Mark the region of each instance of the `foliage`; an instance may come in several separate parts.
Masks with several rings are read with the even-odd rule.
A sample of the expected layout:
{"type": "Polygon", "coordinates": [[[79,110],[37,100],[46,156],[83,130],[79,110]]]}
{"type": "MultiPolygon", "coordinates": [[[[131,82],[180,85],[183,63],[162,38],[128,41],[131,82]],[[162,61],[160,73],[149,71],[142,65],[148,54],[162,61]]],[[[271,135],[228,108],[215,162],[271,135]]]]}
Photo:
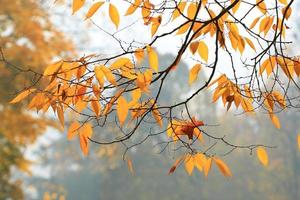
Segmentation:
{"type": "Polygon", "coordinates": [[[173,152],[183,147],[186,151],[180,154],[169,172],[174,172],[178,165],[183,164],[190,175],[195,167],[207,176],[212,165],[216,165],[224,176],[233,176],[230,169],[221,157],[229,154],[237,149],[256,150],[258,158],[265,167],[269,162],[266,148],[273,147],[262,144],[241,145],[232,143],[223,136],[218,136],[207,131],[208,124],[205,118],[195,118],[189,107],[190,101],[205,90],[213,88],[213,103],[220,99],[229,111],[234,104],[237,110],[253,116],[259,109],[265,111],[276,128],[282,127],[276,113],[291,108],[298,108],[299,97],[290,92],[291,87],[299,90],[298,79],[300,72],[299,57],[288,55],[286,49],[290,42],[286,38],[288,27],[287,23],[292,13],[292,1],[278,0],[274,1],[260,0],[246,2],[238,0],[218,1],[163,1],[137,0],[133,2],[121,1],[106,2],[98,1],[91,4],[84,0],[73,0],[72,8],[74,15],[83,10],[84,6],[89,6],[85,19],[93,18],[95,14],[101,10],[106,14],[116,31],[107,32],[120,46],[112,56],[91,54],[72,60],[59,60],[47,66],[40,81],[47,82],[46,87],[40,87],[38,83],[30,85],[10,102],[17,103],[30,96],[29,108],[39,111],[46,112],[51,108],[64,126],[66,112],[71,112],[76,118],[67,131],[69,139],[78,136],[82,152],[87,156],[90,142],[105,145],[123,143],[129,149],[144,142],[127,145],[144,123],[151,127],[146,139],[166,133],[171,139],[161,141],[173,147],[173,152]],[[177,72],[179,63],[187,57],[192,57],[193,66],[188,74],[190,87],[185,91],[186,95],[183,99],[178,98],[175,103],[161,103],[161,93],[171,87],[165,83],[170,75],[185,76],[177,72]],[[157,52],[161,48],[160,41],[170,37],[175,37],[181,42],[177,53],[168,65],[161,65],[157,52]],[[145,43],[118,38],[117,33],[132,26],[144,26],[149,28],[149,38],[145,43]],[[97,140],[94,128],[108,125],[114,122],[119,128],[121,133],[108,140],[97,140]],[[219,144],[226,145],[231,149],[227,152],[217,153],[216,149],[219,144]],[[118,7],[127,4],[128,8],[123,18],[118,7]],[[204,71],[209,74],[207,80],[199,80],[198,75],[204,71]],[[134,17],[138,19],[136,23],[127,24],[125,18],[134,17]],[[231,68],[231,73],[224,68],[231,68]]]}

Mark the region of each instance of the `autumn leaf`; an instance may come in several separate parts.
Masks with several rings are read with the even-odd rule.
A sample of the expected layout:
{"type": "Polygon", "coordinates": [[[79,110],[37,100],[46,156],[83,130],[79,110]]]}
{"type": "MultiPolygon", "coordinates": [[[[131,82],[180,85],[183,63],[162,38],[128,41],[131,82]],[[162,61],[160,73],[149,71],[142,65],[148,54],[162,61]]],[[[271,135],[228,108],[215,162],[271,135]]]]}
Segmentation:
{"type": "Polygon", "coordinates": [[[115,25],[118,30],[118,28],[120,20],[120,18],[118,10],[114,5],[110,3],[109,6],[109,14],[110,18],[115,25]]]}
{"type": "Polygon", "coordinates": [[[57,108],[57,114],[60,122],[63,128],[64,128],[64,113],[63,108],[60,104],[57,108]]]}
{"type": "Polygon", "coordinates": [[[191,175],[193,171],[194,167],[194,159],[192,155],[188,155],[187,157],[186,155],[185,162],[185,168],[188,174],[191,175]]]}
{"type": "Polygon", "coordinates": [[[127,165],[129,170],[132,175],[136,174],[134,172],[133,165],[131,159],[127,159],[127,165]]]}
{"type": "Polygon", "coordinates": [[[84,155],[88,155],[89,149],[89,139],[92,135],[93,132],[92,127],[90,123],[85,123],[81,128],[79,131],[79,136],[80,146],[82,151],[84,155]]]}
{"type": "Polygon", "coordinates": [[[198,76],[199,73],[201,69],[201,65],[199,64],[197,64],[193,66],[189,73],[189,85],[191,85],[197,80],[198,76]]]}
{"type": "Polygon", "coordinates": [[[261,163],[265,166],[267,166],[269,161],[268,160],[268,156],[266,150],[262,147],[257,147],[256,151],[257,155],[258,158],[261,163]]]}
{"type": "Polygon", "coordinates": [[[208,60],[208,53],[209,51],[207,46],[205,42],[201,41],[200,40],[198,47],[198,53],[201,58],[205,61],[207,62],[208,60]]]}
{"type": "Polygon", "coordinates": [[[139,48],[138,50],[137,48],[134,54],[136,58],[138,63],[141,63],[143,61],[144,57],[144,49],[139,48]]]}
{"type": "Polygon", "coordinates": [[[78,132],[81,125],[76,121],[74,122],[70,125],[70,126],[68,130],[67,135],[68,140],[70,140],[74,138],[78,132]]]}
{"type": "Polygon", "coordinates": [[[117,115],[121,126],[123,125],[127,117],[129,108],[128,105],[127,101],[126,100],[123,96],[120,96],[117,101],[117,105],[116,110],[117,108],[117,115]]]}
{"type": "Polygon", "coordinates": [[[101,108],[101,104],[100,104],[98,99],[94,98],[91,100],[91,105],[94,112],[97,117],[100,115],[101,108]]]}
{"type": "Polygon", "coordinates": [[[131,4],[129,8],[127,10],[125,16],[127,16],[133,14],[140,5],[142,2],[142,0],[135,0],[135,2],[131,4]]]}
{"type": "Polygon", "coordinates": [[[72,3],[73,7],[72,5],[73,11],[72,15],[73,14],[75,14],[75,12],[76,12],[84,5],[85,1],[86,0],[73,0],[73,5],[72,3]]]}
{"type": "Polygon", "coordinates": [[[212,158],[208,158],[205,163],[203,167],[204,170],[204,174],[207,178],[209,172],[211,168],[212,162],[212,158]]]}
{"type": "Polygon", "coordinates": [[[17,103],[21,101],[27,97],[32,93],[37,90],[33,88],[29,89],[23,91],[19,94],[13,99],[9,102],[12,104],[13,104],[17,103]]]}
{"type": "Polygon", "coordinates": [[[214,157],[213,159],[215,162],[217,166],[223,175],[227,177],[231,177],[232,175],[232,174],[229,168],[226,164],[225,162],[218,158],[214,157]]]}
{"type": "Polygon", "coordinates": [[[158,67],[159,63],[157,54],[154,49],[150,46],[148,45],[147,47],[147,51],[149,59],[149,64],[152,69],[156,72],[158,72],[158,67]]]}
{"type": "Polygon", "coordinates": [[[44,76],[50,76],[58,72],[60,68],[61,68],[63,63],[62,61],[57,61],[59,62],[56,62],[47,66],[44,72],[44,76]]]}
{"type": "Polygon", "coordinates": [[[95,13],[104,3],[103,1],[99,1],[99,2],[94,3],[90,8],[87,13],[85,19],[85,20],[93,16],[95,13]]]}
{"type": "Polygon", "coordinates": [[[273,113],[269,113],[270,118],[272,122],[276,128],[280,129],[281,125],[280,124],[279,118],[273,113]]]}

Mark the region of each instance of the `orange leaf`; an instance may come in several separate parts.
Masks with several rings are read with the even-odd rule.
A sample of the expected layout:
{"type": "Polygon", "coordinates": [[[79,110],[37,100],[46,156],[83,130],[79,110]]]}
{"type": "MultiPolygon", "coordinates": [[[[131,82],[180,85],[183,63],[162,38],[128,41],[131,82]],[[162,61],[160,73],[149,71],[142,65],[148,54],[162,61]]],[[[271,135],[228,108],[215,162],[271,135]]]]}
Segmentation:
{"type": "Polygon", "coordinates": [[[71,140],[76,135],[76,131],[77,133],[80,127],[80,124],[76,121],[74,122],[70,125],[70,126],[68,130],[68,132],[67,136],[68,140],[71,140]]]}
{"type": "Polygon", "coordinates": [[[84,5],[85,1],[86,0],[73,0],[72,9],[73,7],[73,13],[71,14],[74,14],[76,12],[84,5]]]}
{"type": "Polygon", "coordinates": [[[197,64],[193,66],[189,73],[189,85],[191,85],[197,80],[198,76],[199,73],[201,69],[201,65],[199,64],[197,64]]]}
{"type": "Polygon", "coordinates": [[[95,98],[91,100],[91,105],[94,112],[97,117],[100,115],[101,107],[101,103],[100,105],[99,101],[95,98]]]}
{"type": "Polygon", "coordinates": [[[61,67],[62,67],[63,61],[59,61],[57,62],[56,62],[47,66],[45,70],[43,75],[46,76],[50,76],[58,72],[61,67]]]}
{"type": "Polygon", "coordinates": [[[268,160],[268,156],[266,150],[262,147],[258,147],[256,151],[257,155],[258,158],[261,163],[265,166],[267,166],[269,161],[268,160]]]}
{"type": "Polygon", "coordinates": [[[192,155],[188,155],[187,157],[186,155],[185,162],[185,168],[188,174],[191,175],[193,171],[194,167],[194,159],[192,155]]]}
{"type": "Polygon", "coordinates": [[[88,138],[83,135],[79,135],[80,146],[82,151],[84,155],[88,155],[89,150],[88,139],[88,138]]]}
{"type": "Polygon", "coordinates": [[[116,107],[117,111],[117,115],[121,126],[122,126],[126,119],[128,114],[128,110],[129,110],[128,104],[126,100],[123,96],[120,96],[117,101],[117,105],[116,107]]]}
{"type": "Polygon", "coordinates": [[[98,9],[105,3],[101,1],[98,2],[94,3],[90,8],[87,13],[86,16],[85,20],[93,16],[98,9]]]}
{"type": "Polygon", "coordinates": [[[275,114],[271,113],[269,113],[270,118],[272,122],[276,128],[280,129],[281,125],[279,119],[275,114]]]}
{"type": "Polygon", "coordinates": [[[125,16],[127,16],[133,14],[140,5],[142,1],[140,0],[135,0],[135,2],[131,4],[129,8],[127,10],[125,16]]]}
{"type": "Polygon", "coordinates": [[[114,5],[110,3],[109,6],[109,15],[113,23],[115,24],[116,28],[118,28],[120,20],[120,18],[118,10],[114,5]]]}
{"type": "Polygon", "coordinates": [[[37,89],[29,89],[25,90],[16,96],[16,97],[9,102],[12,104],[14,104],[19,102],[26,98],[28,96],[36,90],[37,89]]]}
{"type": "Polygon", "coordinates": [[[149,59],[149,64],[152,69],[157,72],[158,72],[158,67],[159,63],[157,54],[153,48],[151,46],[147,45],[147,51],[149,59]]]}
{"type": "Polygon", "coordinates": [[[209,51],[207,45],[204,43],[206,42],[200,41],[198,47],[198,53],[201,58],[205,61],[207,62],[208,60],[208,53],[209,51]]]}
{"type": "Polygon", "coordinates": [[[174,20],[181,15],[184,11],[186,4],[186,2],[180,1],[178,5],[177,4],[177,9],[175,9],[172,15],[172,17],[173,19],[171,20],[174,20]]]}
{"type": "Polygon", "coordinates": [[[136,174],[134,172],[133,165],[131,159],[127,159],[127,165],[129,170],[132,175],[136,174]]]}
{"type": "Polygon", "coordinates": [[[105,83],[104,76],[105,76],[102,70],[101,71],[101,66],[98,66],[94,68],[94,72],[97,80],[102,88],[104,87],[104,81],[105,83]]]}
{"type": "Polygon", "coordinates": [[[57,114],[60,122],[63,128],[64,128],[64,117],[63,108],[60,104],[57,108],[57,114]]]}
{"type": "Polygon", "coordinates": [[[229,168],[223,160],[222,162],[222,160],[215,157],[213,159],[215,162],[217,166],[222,173],[223,175],[228,177],[232,176],[232,174],[229,168]]]}
{"type": "Polygon", "coordinates": [[[208,158],[205,163],[203,169],[204,167],[204,175],[207,176],[208,176],[208,174],[211,168],[212,162],[212,158],[208,158]]]}

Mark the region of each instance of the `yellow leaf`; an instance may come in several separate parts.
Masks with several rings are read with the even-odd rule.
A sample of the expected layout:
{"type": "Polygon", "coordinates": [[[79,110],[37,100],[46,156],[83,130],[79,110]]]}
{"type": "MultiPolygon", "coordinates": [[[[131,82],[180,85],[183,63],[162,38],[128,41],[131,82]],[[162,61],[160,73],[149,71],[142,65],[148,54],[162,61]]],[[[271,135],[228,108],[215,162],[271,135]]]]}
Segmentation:
{"type": "Polygon", "coordinates": [[[262,147],[258,147],[256,150],[257,156],[260,162],[265,166],[267,166],[269,161],[268,160],[268,156],[266,150],[262,147]]]}
{"type": "Polygon", "coordinates": [[[189,19],[193,20],[194,19],[197,12],[197,7],[198,7],[196,3],[190,3],[189,7],[188,5],[187,15],[189,19]]]}
{"type": "Polygon", "coordinates": [[[158,16],[156,20],[152,23],[151,30],[151,37],[153,37],[157,31],[161,23],[161,16],[158,16]]]}
{"type": "Polygon", "coordinates": [[[80,146],[82,151],[84,155],[88,155],[89,148],[88,143],[88,138],[83,135],[79,135],[80,146]]]}
{"type": "Polygon", "coordinates": [[[128,105],[127,101],[126,100],[123,96],[120,96],[117,101],[117,105],[116,107],[117,111],[117,115],[121,126],[123,125],[127,117],[129,108],[128,105]]]}
{"type": "MultiPolygon", "coordinates": [[[[238,3],[236,3],[236,4],[232,9],[233,13],[234,13],[239,9],[241,2],[242,1],[238,1],[238,3]]],[[[231,0],[231,3],[234,3],[235,1],[236,0],[231,0]]]]}
{"type": "Polygon", "coordinates": [[[144,57],[144,50],[140,48],[138,50],[137,48],[134,54],[136,58],[138,63],[141,63],[143,61],[144,57]]]}
{"type": "Polygon", "coordinates": [[[255,18],[249,27],[249,29],[250,29],[254,28],[257,23],[261,18],[262,17],[258,17],[256,18],[255,18]]]}
{"type": "Polygon", "coordinates": [[[245,37],[245,39],[249,46],[255,51],[256,51],[256,49],[253,43],[249,38],[245,37]]]}
{"type": "Polygon", "coordinates": [[[76,12],[84,5],[85,1],[86,0],[73,0],[73,7],[72,5],[73,10],[73,14],[76,12]]]}
{"type": "Polygon", "coordinates": [[[85,123],[81,129],[80,128],[79,135],[80,145],[81,149],[85,156],[86,155],[87,155],[89,151],[89,142],[88,144],[89,139],[92,135],[93,132],[91,124],[87,123],[86,124],[85,123]]]}
{"type": "Polygon", "coordinates": [[[63,61],[59,61],[57,62],[56,62],[52,64],[47,66],[44,72],[44,76],[50,76],[58,72],[61,67],[62,67],[63,61]]]}
{"type": "Polygon", "coordinates": [[[114,76],[111,71],[111,70],[106,67],[105,67],[103,64],[100,68],[104,74],[106,78],[109,82],[115,86],[117,85],[117,83],[114,76]]]}
{"type": "Polygon", "coordinates": [[[266,5],[264,1],[265,0],[256,0],[257,8],[264,14],[266,14],[267,10],[266,5]]]}
{"type": "Polygon", "coordinates": [[[203,171],[204,163],[205,165],[206,160],[205,156],[201,153],[197,153],[194,157],[194,163],[196,167],[199,171],[203,171]]]}
{"type": "Polygon", "coordinates": [[[174,20],[182,14],[183,14],[186,4],[186,2],[180,1],[178,5],[177,4],[177,9],[175,9],[172,15],[172,17],[173,19],[171,20],[174,20]]]}
{"type": "Polygon", "coordinates": [[[208,176],[208,174],[211,168],[212,162],[212,158],[208,158],[205,163],[203,167],[204,169],[204,175],[207,176],[208,176]]]}
{"type": "Polygon", "coordinates": [[[205,61],[207,62],[208,60],[208,53],[209,51],[207,46],[205,42],[201,41],[200,40],[198,47],[198,53],[201,58],[205,61]]]}
{"type": "Polygon", "coordinates": [[[91,105],[94,112],[97,117],[100,115],[101,107],[101,106],[99,102],[96,98],[95,98],[91,100],[91,105]]]}
{"type": "Polygon", "coordinates": [[[191,22],[189,22],[185,24],[180,27],[177,32],[176,35],[184,34],[191,26],[191,22]]]}
{"type": "Polygon", "coordinates": [[[120,18],[119,13],[117,9],[114,5],[110,3],[109,6],[109,15],[113,23],[115,24],[116,28],[118,28],[120,20],[120,18]]]}
{"type": "Polygon", "coordinates": [[[193,66],[189,73],[189,85],[193,84],[197,79],[198,77],[198,75],[201,69],[201,65],[199,64],[197,64],[193,66]]]}
{"type": "Polygon", "coordinates": [[[137,102],[138,102],[139,98],[140,100],[141,94],[141,89],[139,88],[136,89],[131,92],[132,97],[132,101],[137,102]]]}
{"type": "Polygon", "coordinates": [[[101,1],[98,2],[94,3],[90,8],[87,13],[86,16],[85,20],[93,16],[98,9],[105,3],[101,1]]]}
{"type": "Polygon", "coordinates": [[[64,115],[63,108],[60,104],[57,108],[57,114],[60,122],[63,128],[64,128],[64,115]]]}
{"type": "Polygon", "coordinates": [[[98,66],[94,68],[94,71],[96,78],[99,83],[102,89],[104,86],[104,81],[105,83],[104,76],[105,76],[102,70],[101,71],[101,66],[98,66]]]}
{"type": "Polygon", "coordinates": [[[269,113],[269,115],[271,119],[272,122],[276,128],[280,129],[281,125],[280,124],[279,118],[274,114],[273,113],[269,113]]]}
{"type": "Polygon", "coordinates": [[[128,58],[119,58],[119,59],[112,63],[110,67],[110,70],[120,69],[121,67],[125,66],[130,68],[132,65],[132,63],[130,59],[128,58]]]}
{"type": "Polygon", "coordinates": [[[223,160],[222,162],[222,160],[215,157],[213,159],[215,162],[217,166],[223,175],[228,177],[232,176],[232,174],[229,168],[223,160]]]}
{"type": "Polygon", "coordinates": [[[67,136],[68,140],[71,140],[77,133],[81,125],[76,121],[74,122],[73,122],[70,126],[68,130],[67,136]]]}
{"type": "Polygon", "coordinates": [[[131,4],[129,8],[127,10],[125,16],[127,16],[133,14],[140,5],[142,1],[140,0],[135,0],[135,2],[131,4]]]}
{"type": "Polygon", "coordinates": [[[188,174],[191,175],[193,171],[194,167],[194,159],[192,155],[188,155],[187,157],[186,155],[185,162],[185,168],[188,174]]]}
{"type": "Polygon", "coordinates": [[[279,0],[279,2],[285,5],[287,5],[287,0],[279,0]]]}
{"type": "Polygon", "coordinates": [[[9,102],[12,104],[14,104],[19,102],[26,98],[28,96],[36,90],[37,89],[29,89],[25,90],[16,96],[16,97],[9,102]]]}
{"type": "Polygon", "coordinates": [[[151,46],[147,45],[147,51],[149,59],[149,64],[152,69],[157,72],[158,72],[158,67],[159,63],[157,54],[153,48],[151,46]]]}

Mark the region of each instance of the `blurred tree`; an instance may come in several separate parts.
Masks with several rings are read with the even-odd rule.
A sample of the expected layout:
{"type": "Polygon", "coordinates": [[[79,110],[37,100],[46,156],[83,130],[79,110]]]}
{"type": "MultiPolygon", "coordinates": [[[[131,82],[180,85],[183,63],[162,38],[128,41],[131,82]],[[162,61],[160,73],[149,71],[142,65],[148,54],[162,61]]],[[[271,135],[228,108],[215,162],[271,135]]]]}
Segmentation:
{"type": "Polygon", "coordinates": [[[73,48],[70,42],[66,40],[63,34],[53,26],[46,11],[42,7],[40,2],[33,0],[1,0],[0,13],[0,48],[1,52],[0,59],[0,114],[1,118],[0,131],[0,139],[1,147],[0,156],[1,160],[0,179],[0,199],[4,199],[9,196],[12,199],[22,199],[22,192],[20,188],[21,182],[19,181],[12,183],[10,179],[12,166],[28,171],[27,162],[22,153],[26,146],[33,143],[40,135],[44,133],[48,125],[54,125],[54,123],[44,118],[37,118],[31,113],[25,110],[24,104],[16,105],[9,105],[8,102],[15,93],[23,89],[26,85],[31,84],[38,80],[38,76],[34,75],[31,71],[42,72],[46,64],[52,61],[57,56],[67,57],[67,54],[73,54],[73,48]]]}

